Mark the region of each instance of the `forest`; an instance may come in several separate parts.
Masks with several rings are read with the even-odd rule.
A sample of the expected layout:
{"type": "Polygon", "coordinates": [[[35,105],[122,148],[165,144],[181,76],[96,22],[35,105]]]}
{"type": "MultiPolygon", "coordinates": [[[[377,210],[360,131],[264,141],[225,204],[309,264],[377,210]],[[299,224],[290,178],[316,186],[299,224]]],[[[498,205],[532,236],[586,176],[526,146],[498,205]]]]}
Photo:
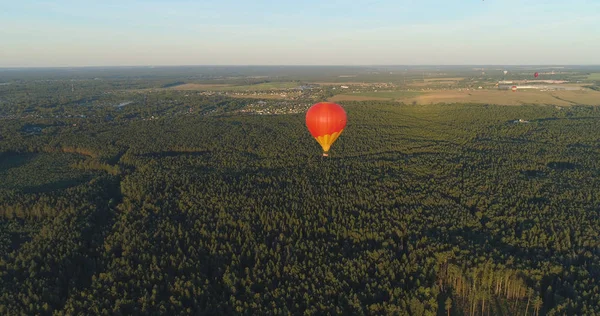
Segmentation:
{"type": "MultiPolygon", "coordinates": [[[[259,116],[238,111],[254,101],[172,91],[134,92],[145,84],[118,79],[93,82],[74,93],[70,82],[58,81],[36,86],[26,79],[0,88],[0,315],[276,314],[514,315],[600,315],[600,137],[600,112],[591,106],[495,106],[483,104],[443,104],[415,105],[389,101],[342,102],[349,123],[327,157],[322,157],[319,146],[306,129],[303,113],[259,116]]],[[[153,84],[163,86],[178,82],[167,77],[153,84]]]]}

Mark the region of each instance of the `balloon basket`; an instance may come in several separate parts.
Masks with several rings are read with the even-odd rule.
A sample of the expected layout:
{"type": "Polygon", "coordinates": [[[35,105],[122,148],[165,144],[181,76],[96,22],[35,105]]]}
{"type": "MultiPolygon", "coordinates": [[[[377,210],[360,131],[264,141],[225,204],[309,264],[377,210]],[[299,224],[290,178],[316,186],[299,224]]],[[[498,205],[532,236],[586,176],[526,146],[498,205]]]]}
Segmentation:
{"type": "Polygon", "coordinates": [[[329,156],[328,153],[323,153],[323,157],[328,157],[329,156]]]}

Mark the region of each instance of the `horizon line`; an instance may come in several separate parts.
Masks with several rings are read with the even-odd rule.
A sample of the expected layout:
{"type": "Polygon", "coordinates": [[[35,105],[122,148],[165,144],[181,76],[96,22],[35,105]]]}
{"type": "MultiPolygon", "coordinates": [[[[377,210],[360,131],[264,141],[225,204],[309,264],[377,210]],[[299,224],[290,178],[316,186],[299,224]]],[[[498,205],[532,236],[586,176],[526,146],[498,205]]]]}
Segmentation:
{"type": "Polygon", "coordinates": [[[566,66],[600,66],[600,64],[358,64],[354,65],[350,64],[278,64],[274,65],[264,64],[178,64],[170,65],[166,64],[158,65],[149,64],[147,65],[99,65],[95,66],[91,65],[77,66],[0,66],[0,70],[13,69],[61,69],[84,68],[142,68],[177,67],[362,67],[407,66],[411,67],[430,66],[445,66],[443,67],[452,66],[509,66],[566,66]]]}

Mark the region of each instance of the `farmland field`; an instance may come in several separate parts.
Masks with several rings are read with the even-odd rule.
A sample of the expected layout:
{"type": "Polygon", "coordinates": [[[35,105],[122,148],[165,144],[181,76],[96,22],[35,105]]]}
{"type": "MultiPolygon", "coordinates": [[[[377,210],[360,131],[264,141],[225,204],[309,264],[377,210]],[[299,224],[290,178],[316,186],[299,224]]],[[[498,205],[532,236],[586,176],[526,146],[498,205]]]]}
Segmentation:
{"type": "Polygon", "coordinates": [[[382,91],[380,92],[363,92],[359,93],[343,94],[337,95],[331,98],[330,97],[330,101],[347,101],[354,100],[358,101],[365,100],[395,100],[411,98],[421,95],[421,92],[411,91],[382,91]]]}
{"type": "Polygon", "coordinates": [[[279,90],[295,88],[302,85],[296,82],[267,82],[269,83],[264,83],[249,85],[241,85],[219,84],[198,84],[192,83],[176,86],[171,89],[178,90],[200,90],[223,91],[254,91],[275,90],[279,90]]]}
{"type": "Polygon", "coordinates": [[[231,97],[235,98],[254,99],[285,99],[289,97],[287,95],[275,94],[270,94],[258,93],[260,94],[249,95],[243,94],[245,95],[228,95],[231,97]]]}
{"type": "Polygon", "coordinates": [[[423,81],[427,82],[446,81],[460,81],[466,79],[463,77],[451,77],[447,78],[428,78],[423,81]]]}
{"type": "Polygon", "coordinates": [[[423,80],[415,80],[409,83],[406,84],[411,87],[427,87],[445,85],[456,85],[460,83],[466,78],[460,77],[449,77],[447,78],[427,78],[423,80]]]}
{"type": "Polygon", "coordinates": [[[589,80],[599,80],[600,82],[600,73],[592,73],[586,78],[589,80]]]}
{"type": "Polygon", "coordinates": [[[573,105],[600,105],[600,92],[589,90],[563,91],[552,91],[520,90],[515,93],[507,90],[494,90],[471,90],[467,91],[451,90],[435,90],[424,93],[413,91],[403,91],[371,92],[348,94],[341,94],[332,97],[328,100],[333,102],[352,101],[381,100],[395,100],[405,102],[416,102],[416,104],[447,103],[475,103],[505,105],[523,105],[527,104],[548,105],[568,106],[573,105]]]}
{"type": "Polygon", "coordinates": [[[389,101],[390,99],[391,98],[380,97],[362,96],[358,94],[339,94],[341,95],[336,95],[328,99],[328,101],[332,102],[353,101],[366,101],[370,100],[389,101]]]}
{"type": "Polygon", "coordinates": [[[414,97],[418,96],[422,94],[421,92],[411,91],[382,91],[378,92],[366,92],[356,93],[356,95],[362,96],[373,97],[377,97],[394,99],[407,98],[414,97]]]}
{"type": "Polygon", "coordinates": [[[445,90],[439,90],[406,100],[410,102],[416,101],[417,104],[443,103],[480,103],[504,105],[522,105],[527,104],[550,105],[566,106],[579,104],[584,105],[600,105],[600,92],[589,90],[567,91],[527,91],[523,90],[515,92],[504,90],[475,90],[467,91],[445,90]]]}
{"type": "Polygon", "coordinates": [[[219,89],[230,86],[232,85],[228,84],[207,84],[187,83],[189,84],[184,84],[171,87],[171,89],[176,90],[210,90],[219,89]]]}
{"type": "Polygon", "coordinates": [[[578,90],[574,91],[556,91],[551,93],[555,98],[559,98],[564,100],[568,100],[572,102],[577,104],[590,105],[600,105],[600,92],[591,90],[578,90]]]}
{"type": "Polygon", "coordinates": [[[348,85],[364,85],[368,83],[362,82],[354,82],[344,81],[342,82],[312,82],[313,84],[317,84],[323,86],[327,86],[348,85]]]}

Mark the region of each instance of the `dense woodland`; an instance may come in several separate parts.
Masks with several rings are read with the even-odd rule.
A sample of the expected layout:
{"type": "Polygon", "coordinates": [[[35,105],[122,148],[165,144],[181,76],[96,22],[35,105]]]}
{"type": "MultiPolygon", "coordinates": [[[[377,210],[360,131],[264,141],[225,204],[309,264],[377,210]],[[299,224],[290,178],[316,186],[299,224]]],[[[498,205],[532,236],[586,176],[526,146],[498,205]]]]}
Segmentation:
{"type": "Polygon", "coordinates": [[[110,105],[123,99],[117,92],[107,94],[91,88],[74,96],[69,84],[30,91],[26,82],[0,89],[0,164],[0,315],[70,314],[370,314],[431,315],[600,315],[600,135],[600,112],[592,107],[493,106],[468,104],[414,106],[390,102],[344,102],[349,124],[326,159],[304,126],[304,114],[274,115],[242,115],[235,111],[252,100],[158,92],[149,97],[133,92],[125,98],[139,101],[121,108],[110,105]],[[156,116],[154,120],[132,119],[156,116]],[[521,118],[530,123],[514,123],[521,118]]]}

